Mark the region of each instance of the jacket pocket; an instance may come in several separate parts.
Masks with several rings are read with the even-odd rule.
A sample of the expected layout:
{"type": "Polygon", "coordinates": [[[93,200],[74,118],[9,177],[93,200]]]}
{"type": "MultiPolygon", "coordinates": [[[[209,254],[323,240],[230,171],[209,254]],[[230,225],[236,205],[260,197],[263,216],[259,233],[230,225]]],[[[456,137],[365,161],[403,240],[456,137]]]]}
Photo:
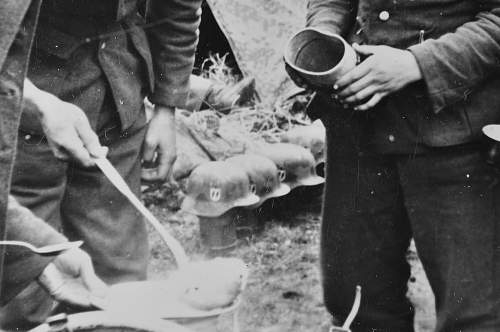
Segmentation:
{"type": "Polygon", "coordinates": [[[429,114],[423,124],[422,129],[423,143],[432,147],[442,147],[456,145],[470,142],[474,140],[474,135],[465,105],[461,104],[459,104],[443,109],[439,114],[429,114]]]}

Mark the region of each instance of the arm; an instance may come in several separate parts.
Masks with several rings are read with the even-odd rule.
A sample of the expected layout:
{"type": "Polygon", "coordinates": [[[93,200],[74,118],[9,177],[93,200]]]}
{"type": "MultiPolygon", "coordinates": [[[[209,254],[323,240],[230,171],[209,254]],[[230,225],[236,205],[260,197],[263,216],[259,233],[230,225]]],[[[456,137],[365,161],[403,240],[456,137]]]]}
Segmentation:
{"type": "Polygon", "coordinates": [[[155,162],[155,167],[143,169],[142,178],[147,181],[162,181],[168,178],[176,157],[175,128],[175,107],[185,107],[189,91],[189,78],[193,67],[201,13],[201,0],[151,0],[151,5],[149,12],[148,23],[153,24],[153,28],[148,33],[152,54],[155,76],[155,88],[150,100],[156,106],[146,134],[143,152],[143,160],[150,163],[155,162]]]}
{"type": "MultiPolygon", "coordinates": [[[[3,275],[0,292],[0,306],[5,304],[34,280],[38,280],[43,287],[57,300],[80,306],[90,306],[96,297],[104,297],[106,290],[106,285],[96,276],[89,256],[79,248],[72,249],[55,256],[40,256],[27,250],[6,246],[4,265],[2,269],[3,275]]],[[[28,242],[38,247],[67,241],[66,238],[42,220],[38,218],[29,210],[18,203],[13,197],[9,196],[8,208],[6,219],[6,240],[15,240],[28,242]]]]}
{"type": "MultiPolygon", "coordinates": [[[[37,255],[27,250],[6,246],[5,249],[5,257],[3,269],[3,275],[0,294],[2,294],[0,304],[2,305],[7,302],[30,283],[38,277],[44,269],[55,257],[45,257],[37,255]]],[[[36,246],[40,246],[65,242],[67,239],[43,221],[37,218],[27,209],[18,204],[15,199],[9,196],[8,207],[6,218],[6,240],[18,240],[31,243],[36,246]]]]}
{"type": "Polygon", "coordinates": [[[356,15],[357,1],[343,0],[309,0],[307,7],[307,27],[314,27],[330,33],[337,34],[344,36],[347,34],[354,24],[356,15]]]}
{"type": "Polygon", "coordinates": [[[434,111],[438,112],[443,108],[465,99],[467,95],[478,85],[494,75],[498,75],[500,68],[499,57],[500,59],[500,0],[478,1],[480,10],[475,20],[464,24],[458,28],[455,32],[446,34],[435,40],[429,40],[409,48],[415,57],[417,61],[427,86],[434,111]]]}
{"type": "Polygon", "coordinates": [[[187,99],[189,88],[189,79],[194,63],[194,58],[198,37],[198,31],[201,13],[201,0],[151,0],[150,14],[148,18],[148,24],[154,24],[148,32],[155,74],[155,89],[150,99],[153,104],[174,107],[183,107],[187,99]]]}
{"type": "Polygon", "coordinates": [[[85,166],[92,166],[94,163],[91,157],[104,157],[107,152],[107,148],[101,146],[98,137],[92,129],[88,120],[84,112],[77,106],[63,101],[54,95],[39,89],[27,78],[24,82],[23,107],[23,112],[29,116],[40,122],[49,145],[55,156],[60,159],[73,159],[85,166]]]}

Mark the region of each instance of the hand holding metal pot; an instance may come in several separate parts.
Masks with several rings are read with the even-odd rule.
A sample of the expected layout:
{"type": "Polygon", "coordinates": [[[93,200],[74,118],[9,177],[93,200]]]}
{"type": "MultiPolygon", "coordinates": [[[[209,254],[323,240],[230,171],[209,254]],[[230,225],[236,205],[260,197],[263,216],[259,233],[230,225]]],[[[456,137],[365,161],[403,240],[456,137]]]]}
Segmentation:
{"type": "Polygon", "coordinates": [[[383,98],[389,94],[399,90],[411,83],[420,80],[422,76],[415,57],[408,51],[385,46],[362,46],[355,44],[351,47],[341,36],[330,34],[311,28],[307,28],[300,31],[291,38],[285,50],[285,56],[286,68],[293,81],[298,85],[312,90],[333,93],[334,98],[347,107],[362,111],[372,108],[383,98]],[[360,58],[366,59],[360,63],[360,58]]]}
{"type": "Polygon", "coordinates": [[[410,83],[420,80],[422,77],[419,67],[415,58],[411,52],[387,46],[374,46],[353,44],[353,49],[360,54],[367,58],[338,79],[334,85],[335,94],[340,102],[346,105],[351,106],[356,110],[363,111],[370,109],[380,102],[380,100],[386,96],[403,88],[410,83]]]}

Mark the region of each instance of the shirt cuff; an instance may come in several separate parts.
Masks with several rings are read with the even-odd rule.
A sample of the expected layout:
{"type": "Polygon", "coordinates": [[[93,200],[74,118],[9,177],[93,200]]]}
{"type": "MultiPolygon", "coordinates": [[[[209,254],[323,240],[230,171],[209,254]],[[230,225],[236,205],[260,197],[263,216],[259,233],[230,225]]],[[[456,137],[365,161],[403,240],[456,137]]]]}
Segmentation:
{"type": "Polygon", "coordinates": [[[420,44],[411,46],[408,49],[415,57],[421,72],[424,81],[427,88],[428,95],[433,112],[436,114],[446,107],[454,104],[464,99],[464,97],[467,93],[468,87],[458,82],[451,85],[449,81],[450,73],[446,70],[442,70],[441,66],[436,58],[436,52],[431,45],[426,42],[420,44]]]}
{"type": "Polygon", "coordinates": [[[152,104],[166,106],[170,107],[183,108],[185,107],[188,99],[189,89],[174,89],[168,88],[156,87],[154,91],[149,98],[152,104]]]}

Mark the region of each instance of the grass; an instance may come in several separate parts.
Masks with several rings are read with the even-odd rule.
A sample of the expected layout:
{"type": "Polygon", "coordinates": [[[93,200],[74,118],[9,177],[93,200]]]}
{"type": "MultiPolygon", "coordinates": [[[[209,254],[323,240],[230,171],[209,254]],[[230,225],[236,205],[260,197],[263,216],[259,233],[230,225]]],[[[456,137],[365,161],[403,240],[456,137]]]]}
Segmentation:
{"type": "MultiPolygon", "coordinates": [[[[319,250],[319,229],[320,223],[317,191],[298,191],[304,195],[297,197],[297,193],[282,201],[275,201],[274,209],[266,209],[258,217],[263,223],[263,230],[257,234],[249,234],[239,240],[239,245],[228,255],[242,258],[249,266],[251,271],[249,280],[240,309],[239,318],[242,332],[274,332],[319,331],[329,318],[322,303],[318,256],[319,250]]],[[[149,193],[144,195],[153,213],[159,217],[164,225],[184,246],[192,259],[201,259],[210,257],[210,253],[200,242],[198,221],[197,217],[174,210],[178,199],[170,187],[159,190],[165,194],[149,193]]],[[[415,253],[411,252],[408,258],[414,271],[410,284],[409,297],[417,306],[417,332],[431,332],[434,323],[432,296],[428,287],[425,276],[415,253]]],[[[163,279],[175,266],[170,254],[155,232],[151,230],[150,234],[151,248],[150,279],[163,279]]],[[[228,317],[223,317],[220,323],[222,332],[231,331],[228,317]]]]}

